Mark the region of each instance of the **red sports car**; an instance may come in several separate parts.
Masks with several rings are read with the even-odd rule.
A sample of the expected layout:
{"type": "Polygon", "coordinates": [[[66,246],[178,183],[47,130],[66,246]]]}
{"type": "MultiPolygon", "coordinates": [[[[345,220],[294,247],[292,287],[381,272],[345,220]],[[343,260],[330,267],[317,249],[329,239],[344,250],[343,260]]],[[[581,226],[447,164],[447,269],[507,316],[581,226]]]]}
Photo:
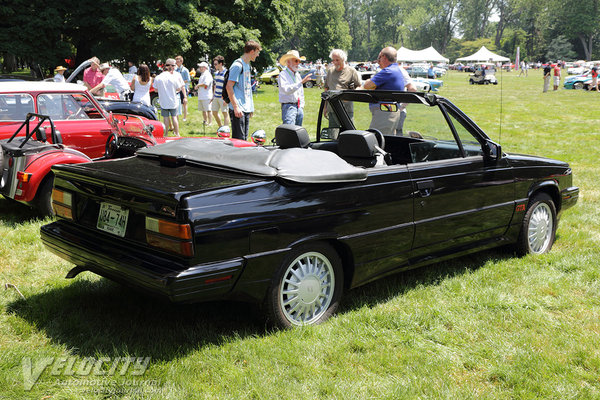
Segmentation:
{"type": "MultiPolygon", "coordinates": [[[[165,129],[161,122],[134,115],[108,113],[83,86],[69,83],[41,82],[21,82],[0,82],[0,162],[1,170],[0,193],[6,197],[32,205],[44,214],[52,215],[51,196],[53,181],[52,166],[58,164],[74,164],[132,155],[138,149],[180,139],[176,137],[164,137],[165,129]]],[[[237,147],[254,146],[251,142],[229,139],[232,145],[237,147]]]]}

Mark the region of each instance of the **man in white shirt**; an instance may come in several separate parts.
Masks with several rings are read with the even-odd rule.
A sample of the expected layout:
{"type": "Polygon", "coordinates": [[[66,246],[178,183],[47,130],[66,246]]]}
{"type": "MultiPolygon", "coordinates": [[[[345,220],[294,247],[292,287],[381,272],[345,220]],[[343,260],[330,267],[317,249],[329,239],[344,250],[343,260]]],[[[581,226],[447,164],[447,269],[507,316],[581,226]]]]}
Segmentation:
{"type": "Polygon", "coordinates": [[[128,68],[128,73],[133,74],[137,74],[138,69],[135,65],[133,61],[128,61],[128,65],[129,69],[128,68]]]}
{"type": "Polygon", "coordinates": [[[180,74],[175,71],[176,63],[174,59],[170,58],[165,61],[165,70],[154,79],[154,86],[158,93],[161,112],[166,127],[169,131],[172,124],[175,136],[179,137],[178,109],[180,102],[179,92],[184,91],[184,82],[180,74]]]}
{"type": "Polygon", "coordinates": [[[203,116],[203,125],[210,125],[212,122],[212,117],[210,104],[213,98],[213,78],[209,70],[209,65],[205,62],[200,62],[199,67],[200,74],[197,85],[194,87],[198,92],[198,110],[202,112],[203,116]]]}
{"type": "Polygon", "coordinates": [[[283,124],[292,124],[301,126],[303,121],[303,109],[305,105],[303,87],[304,83],[311,79],[311,74],[308,74],[302,79],[298,71],[299,64],[307,58],[300,57],[298,51],[291,50],[281,57],[280,64],[286,66],[280,73],[278,78],[279,90],[279,100],[281,104],[283,124]]]}
{"type": "Polygon", "coordinates": [[[125,95],[130,92],[130,86],[123,76],[119,70],[115,68],[111,68],[108,63],[102,63],[99,68],[104,76],[103,81],[89,91],[93,94],[96,94],[106,87],[108,85],[114,86],[118,93],[121,100],[125,100],[125,95]]]}

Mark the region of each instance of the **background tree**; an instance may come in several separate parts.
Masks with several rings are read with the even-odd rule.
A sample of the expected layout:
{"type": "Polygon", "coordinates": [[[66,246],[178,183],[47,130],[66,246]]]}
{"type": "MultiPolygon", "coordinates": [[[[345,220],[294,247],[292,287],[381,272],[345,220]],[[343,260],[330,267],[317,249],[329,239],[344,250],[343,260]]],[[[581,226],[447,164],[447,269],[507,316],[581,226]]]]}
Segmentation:
{"type": "Polygon", "coordinates": [[[344,4],[338,0],[304,0],[299,4],[304,11],[299,18],[300,22],[299,26],[302,43],[300,48],[305,56],[310,60],[327,59],[330,51],[334,48],[338,48],[347,49],[351,46],[352,40],[350,36],[348,23],[344,19],[344,4]]]}

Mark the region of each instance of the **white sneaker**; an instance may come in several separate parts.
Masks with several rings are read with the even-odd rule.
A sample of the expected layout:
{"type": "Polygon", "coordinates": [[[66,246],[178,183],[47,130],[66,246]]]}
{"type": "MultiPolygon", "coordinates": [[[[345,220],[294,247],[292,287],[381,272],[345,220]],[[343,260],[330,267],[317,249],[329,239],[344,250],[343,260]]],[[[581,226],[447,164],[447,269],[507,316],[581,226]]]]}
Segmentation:
{"type": "Polygon", "coordinates": [[[186,118],[183,118],[183,122],[186,122],[187,121],[186,118]]]}

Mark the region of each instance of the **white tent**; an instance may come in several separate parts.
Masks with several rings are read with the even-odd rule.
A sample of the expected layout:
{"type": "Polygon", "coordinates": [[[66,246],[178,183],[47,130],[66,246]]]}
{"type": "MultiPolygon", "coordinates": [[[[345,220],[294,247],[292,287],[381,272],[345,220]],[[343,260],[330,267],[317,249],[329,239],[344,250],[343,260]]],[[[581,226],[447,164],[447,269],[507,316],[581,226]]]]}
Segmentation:
{"type": "Polygon", "coordinates": [[[492,61],[490,62],[506,61],[510,61],[510,59],[496,54],[487,49],[485,46],[482,46],[477,52],[469,56],[465,57],[457,58],[456,61],[466,61],[476,62],[478,61],[485,62],[492,61]]]}
{"type": "Polygon", "coordinates": [[[441,55],[432,47],[426,49],[415,51],[402,47],[398,50],[397,57],[397,61],[416,62],[448,62],[449,60],[441,55]]]}

